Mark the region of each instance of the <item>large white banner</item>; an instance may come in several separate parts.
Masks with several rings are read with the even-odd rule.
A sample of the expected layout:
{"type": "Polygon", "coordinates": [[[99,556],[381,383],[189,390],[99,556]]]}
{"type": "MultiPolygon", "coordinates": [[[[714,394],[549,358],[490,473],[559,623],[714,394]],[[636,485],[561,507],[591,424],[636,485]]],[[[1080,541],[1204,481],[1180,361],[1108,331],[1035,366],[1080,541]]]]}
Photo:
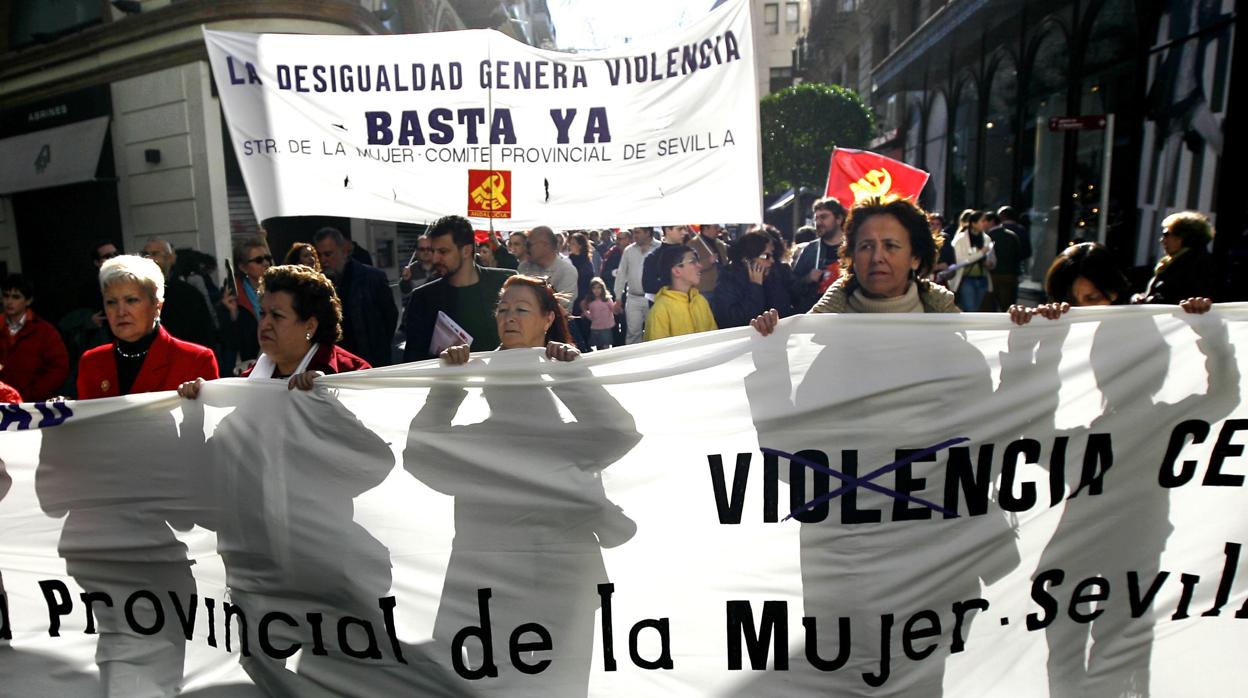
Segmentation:
{"type": "Polygon", "coordinates": [[[196,402],[158,394],[85,402],[0,407],[0,576],[0,694],[90,696],[190,695],[873,696],[1236,696],[1247,683],[1248,598],[1244,374],[1248,307],[1229,306],[1200,317],[1165,309],[1100,309],[1016,329],[999,316],[802,316],[763,339],[746,328],[653,342],[554,364],[527,350],[477,355],[463,368],[428,362],[331,377],[309,393],[235,379],[210,383],[196,402]]]}
{"type": "Polygon", "coordinates": [[[521,229],[543,224],[559,227],[611,226],[761,220],[758,106],[749,2],[732,0],[682,30],[641,37],[620,49],[590,54],[571,54],[533,48],[492,30],[385,36],[262,35],[205,31],[205,39],[231,136],[257,218],[319,214],[425,223],[448,213],[469,216],[482,228],[521,229]]]}

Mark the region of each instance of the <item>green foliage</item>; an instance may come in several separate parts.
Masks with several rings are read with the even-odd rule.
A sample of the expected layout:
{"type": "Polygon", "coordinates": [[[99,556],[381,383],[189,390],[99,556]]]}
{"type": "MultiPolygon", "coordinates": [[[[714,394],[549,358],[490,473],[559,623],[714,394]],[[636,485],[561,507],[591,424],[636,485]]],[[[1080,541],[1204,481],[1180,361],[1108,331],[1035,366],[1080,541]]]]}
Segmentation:
{"type": "Polygon", "coordinates": [[[858,95],[850,89],[836,85],[816,83],[803,83],[766,96],[761,101],[760,125],[764,187],[770,193],[796,186],[806,186],[821,190],[826,181],[832,147],[865,148],[873,132],[873,114],[858,95]]]}

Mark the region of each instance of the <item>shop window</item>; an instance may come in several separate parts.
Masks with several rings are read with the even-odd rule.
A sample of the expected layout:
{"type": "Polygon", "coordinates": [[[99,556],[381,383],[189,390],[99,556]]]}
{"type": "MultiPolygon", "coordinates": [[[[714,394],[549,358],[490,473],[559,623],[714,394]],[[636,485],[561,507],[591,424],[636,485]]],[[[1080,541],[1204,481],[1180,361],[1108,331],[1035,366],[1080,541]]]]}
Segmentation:
{"type": "Polygon", "coordinates": [[[1015,114],[1018,96],[1018,72],[1014,60],[1007,55],[997,63],[988,83],[985,106],[981,192],[980,201],[983,206],[995,208],[1008,204],[1013,205],[1013,171],[1016,133],[1015,114]]]}
{"type": "Polygon", "coordinates": [[[1046,33],[1033,50],[1030,79],[1026,87],[1024,118],[1022,129],[1023,148],[1020,187],[1020,203],[1029,215],[1033,254],[1028,278],[1038,287],[1057,251],[1061,205],[1060,195],[1062,182],[1064,134],[1048,130],[1049,118],[1067,115],[1067,89],[1069,48],[1065,35],[1055,29],[1046,33]]]}
{"type": "Polygon", "coordinates": [[[925,206],[930,210],[946,210],[946,215],[957,215],[947,210],[945,198],[946,152],[948,120],[947,102],[943,94],[938,92],[933,98],[929,107],[927,123],[925,128],[924,167],[931,175],[923,197],[925,206]]]}
{"type": "Polygon", "coordinates": [[[977,185],[977,162],[979,139],[979,101],[978,88],[974,81],[968,78],[963,81],[958,92],[951,134],[949,161],[949,189],[947,197],[951,211],[967,208],[980,208],[982,204],[978,200],[977,185]]]}

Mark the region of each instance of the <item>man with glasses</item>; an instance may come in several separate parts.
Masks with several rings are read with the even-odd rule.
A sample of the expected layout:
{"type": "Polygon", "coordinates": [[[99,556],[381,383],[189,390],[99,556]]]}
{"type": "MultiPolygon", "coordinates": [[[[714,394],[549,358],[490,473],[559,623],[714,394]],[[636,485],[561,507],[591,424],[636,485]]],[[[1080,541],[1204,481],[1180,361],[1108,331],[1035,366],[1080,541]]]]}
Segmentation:
{"type": "Polygon", "coordinates": [[[187,282],[170,274],[177,257],[169,241],[158,238],[149,238],[139,254],[156,262],[165,276],[164,302],[160,313],[161,325],[174,337],[212,349],[217,351],[217,336],[211,308],[202,294],[187,282]]]}
{"type": "Polygon", "coordinates": [[[518,274],[547,278],[559,297],[561,305],[572,314],[572,305],[577,295],[578,272],[571,262],[558,254],[558,240],[553,230],[547,226],[538,226],[527,232],[527,247],[528,259],[518,265],[518,274]]]}
{"type": "Polygon", "coordinates": [[[427,235],[422,235],[417,242],[415,260],[401,271],[400,289],[403,295],[403,302],[406,306],[408,294],[416,288],[438,277],[432,262],[432,249],[430,241],[427,235]]]}
{"type": "Polygon", "coordinates": [[[375,368],[393,364],[391,344],[398,318],[398,309],[385,272],[377,268],[363,264],[351,257],[351,243],[340,231],[331,226],[318,230],[313,239],[325,273],[333,282],[341,302],[343,319],[342,329],[343,339],[340,346],[366,360],[375,368]]]}
{"type": "Polygon", "coordinates": [[[106,320],[103,310],[103,298],[98,279],[98,271],[104,262],[122,253],[118,246],[109,240],[98,240],[91,247],[91,256],[93,267],[90,277],[81,286],[78,293],[79,301],[79,307],[91,309],[92,313],[90,320],[93,327],[108,333],[106,320]]]}

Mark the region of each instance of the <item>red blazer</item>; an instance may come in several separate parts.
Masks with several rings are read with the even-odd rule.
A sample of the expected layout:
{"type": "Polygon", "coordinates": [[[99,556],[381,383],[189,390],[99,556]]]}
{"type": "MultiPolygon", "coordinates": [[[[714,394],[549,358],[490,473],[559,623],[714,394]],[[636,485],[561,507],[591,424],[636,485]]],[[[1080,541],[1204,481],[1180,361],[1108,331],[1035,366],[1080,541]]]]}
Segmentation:
{"type": "MultiPolygon", "coordinates": [[[[331,375],[372,368],[367,361],[336,345],[320,345],[310,361],[306,371],[321,371],[327,375],[331,375]]],[[[250,375],[254,366],[245,371],[242,375],[246,377],[250,375]]]]}
{"type": "MultiPolygon", "coordinates": [[[[215,357],[210,349],[174,338],[161,327],[128,394],[174,390],[183,382],[197,378],[212,380],[220,377],[215,357]]],[[[77,380],[78,399],[89,399],[118,396],[119,391],[113,343],[88,350],[81,358],[77,380]]]]}
{"type": "Polygon", "coordinates": [[[56,327],[39,317],[32,311],[28,311],[28,318],[22,330],[15,336],[10,337],[4,327],[0,327],[0,379],[19,391],[25,400],[33,402],[48,399],[60,393],[68,375],[69,363],[66,348],[56,327]]]}
{"type": "Polygon", "coordinates": [[[336,345],[321,345],[309,363],[308,370],[318,370],[330,375],[372,368],[367,361],[336,345]]]}

